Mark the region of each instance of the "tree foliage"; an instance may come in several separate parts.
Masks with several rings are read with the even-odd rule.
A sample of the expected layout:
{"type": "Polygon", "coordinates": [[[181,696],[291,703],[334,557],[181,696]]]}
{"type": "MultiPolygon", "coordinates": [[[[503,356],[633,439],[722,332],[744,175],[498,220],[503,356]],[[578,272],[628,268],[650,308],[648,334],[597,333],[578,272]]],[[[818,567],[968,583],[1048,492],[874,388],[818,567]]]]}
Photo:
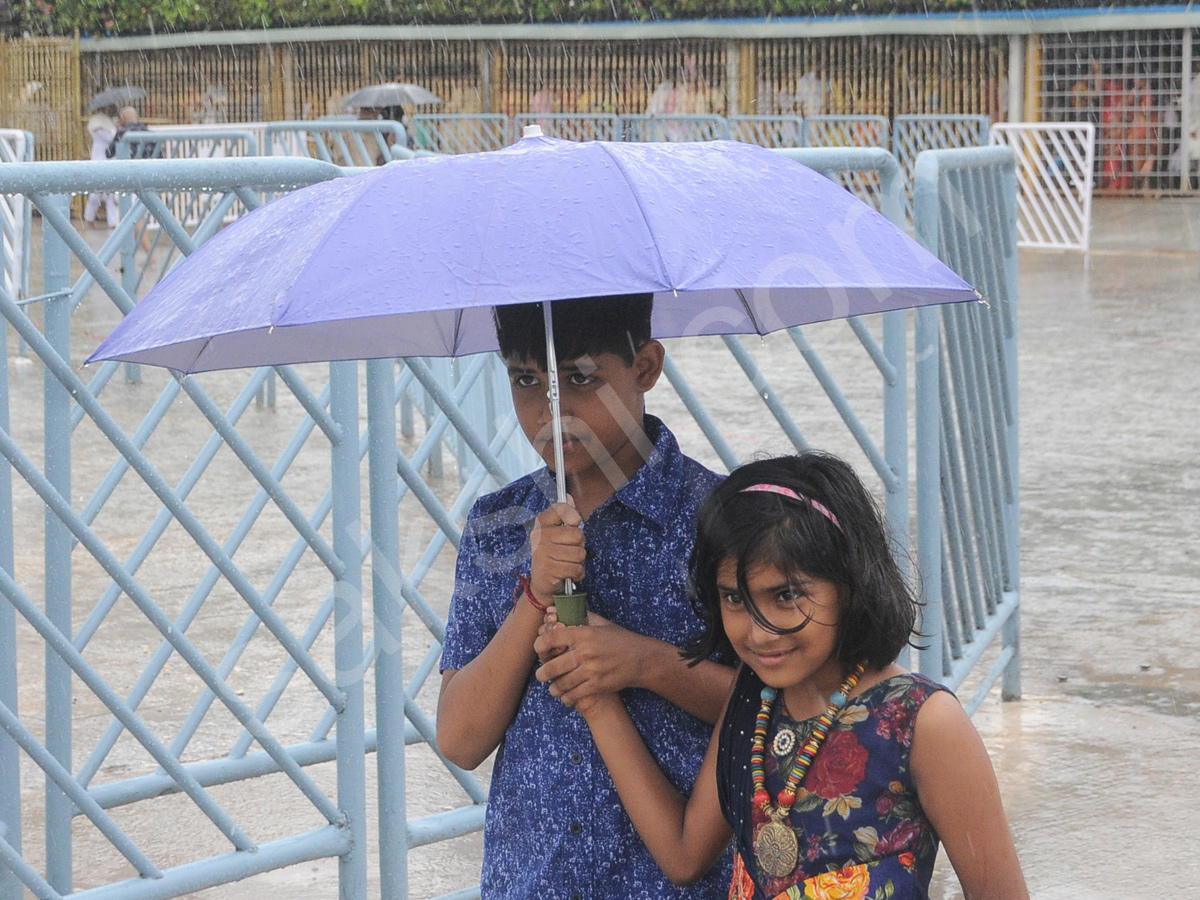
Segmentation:
{"type": "MultiPolygon", "coordinates": [[[[1099,0],[1037,0],[13,0],[11,30],[16,33],[49,34],[120,35],[329,25],[519,23],[625,21],[868,15],[1095,7],[1099,0]]],[[[1125,0],[1121,6],[1157,5],[1160,0],[1125,0]]]]}

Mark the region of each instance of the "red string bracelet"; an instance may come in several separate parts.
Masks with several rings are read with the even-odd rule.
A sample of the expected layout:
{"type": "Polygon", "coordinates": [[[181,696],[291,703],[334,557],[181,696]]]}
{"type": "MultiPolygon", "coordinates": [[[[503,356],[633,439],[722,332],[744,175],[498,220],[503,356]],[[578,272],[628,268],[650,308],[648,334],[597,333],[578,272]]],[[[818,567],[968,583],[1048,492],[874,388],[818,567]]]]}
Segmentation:
{"type": "Polygon", "coordinates": [[[533,594],[530,588],[529,578],[519,573],[517,575],[518,584],[514,590],[514,602],[518,601],[522,594],[534,608],[544,615],[548,611],[548,607],[539,602],[533,594]]]}

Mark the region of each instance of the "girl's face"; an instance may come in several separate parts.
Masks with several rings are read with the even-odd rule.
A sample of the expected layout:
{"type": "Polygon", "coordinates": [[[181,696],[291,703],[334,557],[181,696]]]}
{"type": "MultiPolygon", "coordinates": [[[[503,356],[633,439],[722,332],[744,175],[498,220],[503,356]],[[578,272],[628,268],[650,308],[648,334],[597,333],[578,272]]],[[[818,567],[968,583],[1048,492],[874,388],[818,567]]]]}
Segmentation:
{"type": "Polygon", "coordinates": [[[794,628],[808,620],[803,630],[788,634],[778,634],[763,627],[751,615],[738,586],[736,557],[726,557],[717,570],[717,587],[724,630],[739,657],[756,672],[766,685],[781,689],[807,682],[824,691],[826,683],[832,681],[832,690],[840,684],[843,674],[836,653],[840,603],[838,587],[833,583],[795,572],[790,577],[773,563],[765,561],[747,568],[747,586],[755,606],[771,624],[780,629],[794,628]]]}

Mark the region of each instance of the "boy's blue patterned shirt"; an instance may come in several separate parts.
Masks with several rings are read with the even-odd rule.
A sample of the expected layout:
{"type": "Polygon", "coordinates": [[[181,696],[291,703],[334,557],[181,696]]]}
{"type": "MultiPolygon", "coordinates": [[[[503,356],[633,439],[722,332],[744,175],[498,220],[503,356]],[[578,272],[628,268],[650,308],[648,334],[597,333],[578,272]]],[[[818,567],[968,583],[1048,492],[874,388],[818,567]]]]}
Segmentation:
{"type": "MultiPolygon", "coordinates": [[[[485,827],[482,890],[483,900],[618,900],[725,897],[731,870],[729,853],[703,879],[687,887],[675,887],[664,876],[632,826],[582,717],[549,694],[548,686],[531,677],[515,719],[508,728],[494,763],[485,827]]],[[[658,419],[646,416],[646,429],[655,446],[649,459],[626,484],[590,515],[584,527],[588,554],[585,569],[589,608],[622,627],[683,646],[698,634],[701,626],[686,593],[686,564],[692,548],[697,507],[720,477],[682,454],[673,435],[658,419]]],[[[444,643],[441,669],[461,669],[483,650],[513,608],[515,574],[529,572],[529,529],[554,496],[554,477],[545,468],[479,500],[471,510],[460,544],[454,593],[444,643]]],[[[650,691],[632,688],[622,693],[632,718],[667,777],[683,792],[689,794],[713,729],[650,691]]]]}

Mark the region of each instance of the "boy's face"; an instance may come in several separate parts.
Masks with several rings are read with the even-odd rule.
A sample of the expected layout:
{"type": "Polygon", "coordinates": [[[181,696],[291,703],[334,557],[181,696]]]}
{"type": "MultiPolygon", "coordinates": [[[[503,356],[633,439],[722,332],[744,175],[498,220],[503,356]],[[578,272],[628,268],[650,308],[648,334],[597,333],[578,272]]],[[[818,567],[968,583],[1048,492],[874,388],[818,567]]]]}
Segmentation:
{"type": "MultiPolygon", "coordinates": [[[[603,353],[559,362],[559,380],[563,433],[564,473],[569,478],[606,477],[615,489],[625,482],[644,461],[650,445],[643,433],[643,396],[654,385],[662,369],[663,347],[655,340],[641,347],[630,365],[619,354],[603,353]]],[[[507,365],[514,406],[524,433],[545,462],[554,468],[553,434],[547,373],[533,359],[507,359],[507,365]]]]}

